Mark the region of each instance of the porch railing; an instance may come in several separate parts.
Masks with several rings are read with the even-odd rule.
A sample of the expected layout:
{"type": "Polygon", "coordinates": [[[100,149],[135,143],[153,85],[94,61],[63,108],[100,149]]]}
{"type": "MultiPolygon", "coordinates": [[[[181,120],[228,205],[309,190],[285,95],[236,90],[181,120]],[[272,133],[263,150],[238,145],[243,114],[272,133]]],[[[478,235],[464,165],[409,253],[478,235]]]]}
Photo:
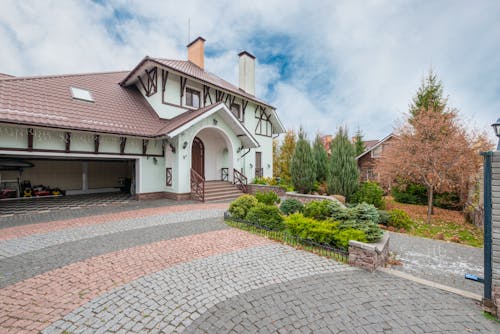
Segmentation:
{"type": "Polygon", "coordinates": [[[248,192],[248,188],[247,185],[248,181],[247,177],[237,170],[235,169],[233,169],[233,184],[235,184],[237,188],[241,190],[242,192],[246,193],[248,192]]]}
{"type": "Polygon", "coordinates": [[[255,171],[255,177],[259,178],[263,177],[263,168],[256,168],[255,171]]]}
{"type": "Polygon", "coordinates": [[[191,198],[195,200],[198,200],[204,202],[205,196],[205,179],[193,169],[191,168],[190,172],[191,178],[191,198]]]}

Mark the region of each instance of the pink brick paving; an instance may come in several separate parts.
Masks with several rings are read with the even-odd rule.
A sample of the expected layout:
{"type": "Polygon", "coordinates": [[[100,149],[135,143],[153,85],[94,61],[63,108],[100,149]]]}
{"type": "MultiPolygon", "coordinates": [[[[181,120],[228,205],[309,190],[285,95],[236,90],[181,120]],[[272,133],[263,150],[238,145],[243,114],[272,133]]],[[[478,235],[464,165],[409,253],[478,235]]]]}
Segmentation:
{"type": "Polygon", "coordinates": [[[43,329],[85,303],[98,296],[112,289],[141,277],[174,265],[200,258],[233,251],[244,248],[259,246],[271,243],[269,240],[234,229],[229,229],[162,241],[143,246],[123,250],[88,259],[40,275],[12,285],[0,290],[0,333],[33,333],[43,329]]]}
{"type": "Polygon", "coordinates": [[[127,219],[141,218],[141,217],[165,214],[195,210],[212,209],[223,209],[228,208],[228,203],[212,203],[210,204],[192,204],[173,206],[141,209],[109,214],[105,214],[78,218],[58,221],[53,221],[45,223],[39,223],[19,226],[10,228],[0,229],[0,241],[36,234],[51,232],[67,228],[77,227],[98,224],[127,219]]]}

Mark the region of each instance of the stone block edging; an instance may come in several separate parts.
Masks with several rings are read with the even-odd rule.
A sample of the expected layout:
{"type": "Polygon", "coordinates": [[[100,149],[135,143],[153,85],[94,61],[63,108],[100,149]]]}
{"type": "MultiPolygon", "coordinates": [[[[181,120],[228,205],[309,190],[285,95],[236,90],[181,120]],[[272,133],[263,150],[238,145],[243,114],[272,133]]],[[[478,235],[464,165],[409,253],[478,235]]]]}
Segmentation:
{"type": "Polygon", "coordinates": [[[376,243],[367,243],[351,240],[349,242],[349,264],[358,267],[365,269],[372,272],[379,267],[385,266],[389,255],[389,241],[390,237],[388,232],[384,232],[382,238],[376,243]]]}
{"type": "Polygon", "coordinates": [[[271,191],[275,193],[279,196],[281,197],[285,196],[286,192],[284,189],[279,186],[264,185],[258,184],[248,184],[248,193],[253,195],[258,192],[267,192],[271,191]]]}
{"type": "Polygon", "coordinates": [[[294,192],[286,192],[286,198],[292,198],[296,199],[300,201],[304,204],[315,200],[330,200],[338,203],[344,206],[344,204],[339,201],[339,200],[332,196],[317,195],[303,194],[298,193],[294,192]]]}

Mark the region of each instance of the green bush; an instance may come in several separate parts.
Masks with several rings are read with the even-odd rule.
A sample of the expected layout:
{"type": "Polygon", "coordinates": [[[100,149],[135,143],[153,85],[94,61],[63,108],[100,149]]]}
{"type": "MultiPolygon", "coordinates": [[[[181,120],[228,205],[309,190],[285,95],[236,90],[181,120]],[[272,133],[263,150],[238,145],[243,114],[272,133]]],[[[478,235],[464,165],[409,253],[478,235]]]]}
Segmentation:
{"type": "Polygon", "coordinates": [[[366,242],[367,239],[363,231],[350,228],[339,229],[339,223],[330,220],[318,221],[312,218],[306,217],[299,213],[294,213],[285,218],[285,224],[289,232],[293,235],[299,236],[300,238],[312,240],[319,243],[326,244],[340,248],[347,249],[349,240],[356,240],[366,242]]]}
{"type": "Polygon", "coordinates": [[[380,216],[378,211],[373,205],[365,203],[361,203],[351,208],[349,208],[350,218],[351,219],[358,221],[370,221],[376,223],[378,223],[380,219],[380,216]]]}
{"type": "Polygon", "coordinates": [[[251,182],[254,184],[263,185],[267,185],[267,182],[265,178],[263,177],[257,177],[251,182]]]}
{"type": "Polygon", "coordinates": [[[283,214],[288,215],[298,212],[302,212],[304,206],[300,201],[296,199],[291,198],[283,201],[280,207],[280,210],[283,214]]]}
{"type": "Polygon", "coordinates": [[[338,227],[341,230],[355,229],[364,232],[366,239],[366,241],[371,242],[375,242],[379,240],[382,236],[383,233],[378,224],[368,220],[364,221],[346,220],[348,221],[341,222],[338,227]]]}
{"type": "Polygon", "coordinates": [[[440,194],[436,194],[434,200],[434,204],[435,206],[440,208],[459,211],[463,209],[462,205],[461,205],[459,196],[455,193],[452,193],[447,192],[440,194]]]}
{"type": "Polygon", "coordinates": [[[389,212],[390,216],[389,218],[388,225],[399,229],[402,228],[407,229],[412,225],[412,221],[408,214],[402,210],[398,209],[394,209],[389,212]]]}
{"type": "Polygon", "coordinates": [[[371,204],[380,209],[384,208],[385,204],[383,200],[383,190],[377,183],[373,182],[363,182],[360,186],[356,192],[352,195],[350,199],[351,203],[361,203],[365,202],[366,203],[371,204]]]}
{"type": "Polygon", "coordinates": [[[272,205],[276,204],[280,202],[280,199],[276,193],[272,191],[267,191],[269,192],[258,192],[254,195],[258,202],[263,203],[267,205],[272,205]]]}
{"type": "Polygon", "coordinates": [[[251,208],[248,212],[245,219],[249,222],[265,227],[271,230],[284,230],[283,218],[280,213],[279,209],[274,205],[267,205],[263,203],[257,203],[257,205],[251,208]]]}
{"type": "Polygon", "coordinates": [[[232,202],[231,203],[229,207],[229,211],[232,217],[239,219],[244,219],[247,215],[250,209],[256,206],[258,202],[256,198],[254,196],[250,195],[242,195],[232,202]]]}
{"type": "Polygon", "coordinates": [[[306,203],[304,206],[303,212],[304,216],[316,219],[317,220],[323,220],[327,219],[331,217],[334,210],[332,203],[332,201],[328,200],[316,201],[318,200],[313,200],[313,201],[306,203]]]}
{"type": "Polygon", "coordinates": [[[393,197],[396,202],[411,204],[426,205],[427,203],[427,192],[426,187],[418,184],[411,184],[403,185],[405,184],[396,186],[392,189],[392,193],[393,197]]]}
{"type": "Polygon", "coordinates": [[[390,213],[388,211],[382,210],[378,210],[379,215],[379,219],[378,224],[382,224],[387,226],[390,218],[390,213]]]}

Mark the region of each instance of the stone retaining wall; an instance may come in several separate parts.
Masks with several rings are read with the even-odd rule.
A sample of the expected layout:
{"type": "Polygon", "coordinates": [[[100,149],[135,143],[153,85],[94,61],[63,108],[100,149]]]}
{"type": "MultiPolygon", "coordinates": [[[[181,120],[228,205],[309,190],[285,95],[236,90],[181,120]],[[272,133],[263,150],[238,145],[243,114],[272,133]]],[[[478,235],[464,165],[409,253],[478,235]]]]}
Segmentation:
{"type": "Polygon", "coordinates": [[[248,193],[253,195],[258,192],[267,192],[271,191],[275,193],[280,197],[282,197],[286,195],[286,193],[284,189],[279,186],[262,185],[258,184],[248,184],[248,193]]]}
{"type": "Polygon", "coordinates": [[[370,244],[353,240],[349,241],[349,264],[358,267],[365,269],[372,272],[379,267],[385,266],[389,256],[389,233],[385,232],[379,242],[370,244]]]}
{"type": "Polygon", "coordinates": [[[293,198],[298,200],[304,204],[316,200],[327,200],[336,201],[342,204],[343,203],[336,198],[332,196],[314,195],[295,193],[297,192],[286,192],[286,198],[293,198]]]}

